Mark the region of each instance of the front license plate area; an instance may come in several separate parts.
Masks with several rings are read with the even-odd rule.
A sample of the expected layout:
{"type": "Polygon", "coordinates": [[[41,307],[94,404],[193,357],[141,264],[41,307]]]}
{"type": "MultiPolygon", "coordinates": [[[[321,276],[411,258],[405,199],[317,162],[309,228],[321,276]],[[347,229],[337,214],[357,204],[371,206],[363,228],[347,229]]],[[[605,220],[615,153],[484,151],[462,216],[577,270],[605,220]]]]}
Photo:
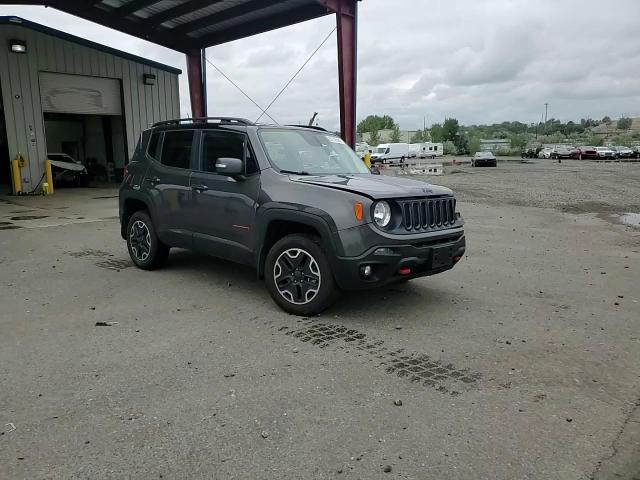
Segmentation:
{"type": "Polygon", "coordinates": [[[434,247],[432,253],[432,268],[436,269],[452,265],[453,261],[453,247],[434,247]]]}

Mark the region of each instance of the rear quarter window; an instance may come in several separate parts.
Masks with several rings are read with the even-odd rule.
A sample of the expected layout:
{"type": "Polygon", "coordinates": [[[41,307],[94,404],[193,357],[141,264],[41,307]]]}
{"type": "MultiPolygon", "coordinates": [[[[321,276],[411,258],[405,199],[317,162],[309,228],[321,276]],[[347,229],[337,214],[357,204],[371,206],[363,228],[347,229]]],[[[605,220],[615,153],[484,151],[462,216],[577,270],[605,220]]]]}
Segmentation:
{"type": "Polygon", "coordinates": [[[148,146],[147,153],[150,157],[154,159],[158,159],[160,146],[161,132],[155,132],[152,133],[148,146]]]}

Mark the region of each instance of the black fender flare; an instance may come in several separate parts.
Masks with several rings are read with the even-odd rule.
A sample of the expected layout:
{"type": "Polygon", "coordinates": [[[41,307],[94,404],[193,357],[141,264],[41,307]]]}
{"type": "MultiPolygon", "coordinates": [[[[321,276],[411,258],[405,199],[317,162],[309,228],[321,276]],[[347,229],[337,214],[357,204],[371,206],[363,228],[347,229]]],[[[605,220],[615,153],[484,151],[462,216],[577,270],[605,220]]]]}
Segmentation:
{"type": "Polygon", "coordinates": [[[126,230],[127,226],[124,221],[124,206],[127,200],[135,200],[140,202],[146,205],[149,214],[153,220],[154,215],[152,209],[152,203],[149,197],[145,194],[139,191],[131,190],[122,198],[120,205],[120,211],[121,235],[123,239],[126,239],[126,230]]]}
{"type": "Polygon", "coordinates": [[[261,206],[256,215],[257,220],[255,229],[256,247],[255,262],[258,278],[263,277],[264,261],[267,253],[264,249],[266,234],[270,224],[274,221],[288,221],[298,223],[315,229],[320,235],[323,245],[329,256],[330,264],[336,257],[341,255],[342,247],[337,238],[337,228],[331,216],[324,211],[305,205],[278,204],[271,206],[261,206]]]}

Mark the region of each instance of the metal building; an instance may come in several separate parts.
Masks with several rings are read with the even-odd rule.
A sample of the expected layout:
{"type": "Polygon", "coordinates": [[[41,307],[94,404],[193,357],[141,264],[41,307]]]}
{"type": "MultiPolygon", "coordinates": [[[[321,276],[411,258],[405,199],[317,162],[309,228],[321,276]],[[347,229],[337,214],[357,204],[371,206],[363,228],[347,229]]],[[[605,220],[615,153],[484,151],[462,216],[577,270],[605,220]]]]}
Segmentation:
{"type": "Polygon", "coordinates": [[[83,162],[93,165],[98,175],[117,179],[119,173],[133,153],[140,132],[154,122],[180,117],[178,79],[180,70],[123,52],[16,17],[0,17],[0,184],[10,183],[10,160],[20,153],[27,159],[27,166],[22,169],[23,189],[35,188],[43,176],[44,162],[48,153],[65,153],[83,162]]]}

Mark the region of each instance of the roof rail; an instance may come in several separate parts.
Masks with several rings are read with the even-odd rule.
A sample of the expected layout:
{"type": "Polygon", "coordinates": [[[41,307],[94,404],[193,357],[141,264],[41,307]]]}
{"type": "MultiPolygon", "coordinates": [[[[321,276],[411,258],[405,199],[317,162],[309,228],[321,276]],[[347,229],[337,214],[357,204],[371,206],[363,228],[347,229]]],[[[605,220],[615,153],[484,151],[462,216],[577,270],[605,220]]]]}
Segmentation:
{"type": "Polygon", "coordinates": [[[248,125],[254,125],[254,123],[247,119],[242,118],[228,117],[196,117],[194,118],[185,118],[168,120],[154,123],[151,127],[155,127],[169,125],[179,125],[183,123],[212,123],[225,124],[248,125]]]}
{"type": "Polygon", "coordinates": [[[319,126],[301,125],[294,125],[290,124],[292,125],[284,125],[286,126],[293,127],[297,127],[310,129],[327,132],[327,131],[329,131],[324,128],[319,126]]]}

